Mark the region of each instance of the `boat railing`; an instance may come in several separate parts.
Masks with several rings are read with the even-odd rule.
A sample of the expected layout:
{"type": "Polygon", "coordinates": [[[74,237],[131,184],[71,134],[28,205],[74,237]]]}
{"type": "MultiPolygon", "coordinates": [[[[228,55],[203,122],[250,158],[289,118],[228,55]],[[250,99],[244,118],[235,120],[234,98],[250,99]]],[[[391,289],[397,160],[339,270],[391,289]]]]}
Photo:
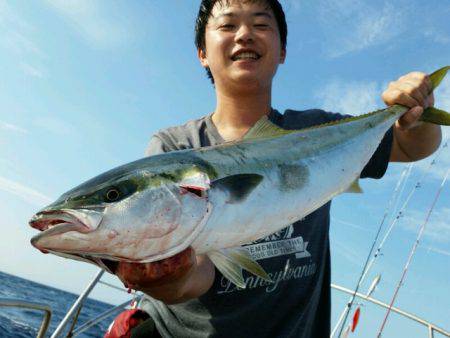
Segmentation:
{"type": "MultiPolygon", "coordinates": [[[[78,316],[83,306],[84,302],[98,282],[119,291],[126,292],[125,290],[109,283],[100,280],[105,270],[101,269],[96,274],[94,278],[89,283],[83,292],[80,294],[75,302],[68,311],[51,336],[52,337],[74,337],[84,332],[90,328],[108,317],[115,312],[118,312],[129,304],[130,304],[130,300],[105,311],[94,318],[84,323],[79,327],[75,328],[78,320],[78,316]],[[65,334],[66,328],[70,324],[69,330],[65,334]]],[[[39,310],[45,313],[43,320],[37,335],[38,338],[45,338],[48,330],[52,314],[50,306],[43,304],[36,303],[13,299],[0,298],[0,306],[39,310]]]]}
{"type": "MultiPolygon", "coordinates": [[[[125,290],[100,280],[105,270],[99,270],[93,279],[89,283],[85,289],[80,295],[72,306],[51,336],[51,338],[61,337],[67,325],[71,322],[71,327],[65,337],[75,337],[106,318],[116,311],[124,308],[131,302],[128,301],[109,309],[75,329],[75,326],[78,319],[78,315],[81,310],[83,303],[98,282],[121,291],[125,290]]],[[[43,311],[45,314],[43,321],[37,335],[38,338],[44,338],[48,329],[52,313],[49,306],[47,305],[24,301],[0,298],[0,306],[15,307],[43,311]]],[[[431,323],[412,314],[392,306],[391,311],[416,322],[426,327],[428,331],[428,338],[434,338],[435,332],[450,338],[450,333],[439,327],[431,323]]],[[[369,296],[356,292],[355,296],[362,299],[384,308],[389,308],[389,305],[369,296]]],[[[336,290],[353,295],[354,291],[331,283],[331,287],[336,290]]]]}
{"type": "Polygon", "coordinates": [[[48,329],[52,314],[51,308],[47,305],[31,302],[20,300],[0,298],[0,306],[6,307],[10,307],[27,309],[40,311],[44,311],[44,317],[43,319],[37,335],[38,338],[44,338],[46,333],[48,329]]]}
{"type": "Polygon", "coordinates": [[[100,283],[123,292],[124,290],[101,280],[102,275],[104,274],[104,270],[100,269],[95,276],[89,283],[85,289],[80,295],[65,316],[53,333],[52,332],[51,338],[56,338],[61,337],[67,325],[71,322],[71,327],[69,331],[66,335],[66,337],[75,337],[108,317],[115,312],[126,307],[131,302],[129,300],[112,308],[105,311],[99,315],[83,324],[75,329],[74,329],[78,319],[78,315],[81,310],[84,302],[98,282],[100,283]]]}
{"type": "MultiPolygon", "coordinates": [[[[392,307],[390,310],[400,315],[416,322],[426,327],[428,331],[428,338],[434,338],[434,333],[440,333],[446,337],[450,337],[450,333],[439,327],[435,325],[412,314],[395,307],[392,307]]],[[[371,297],[360,293],[356,293],[355,296],[387,309],[389,309],[389,305],[371,297]]],[[[336,290],[352,295],[354,294],[354,291],[335,284],[331,284],[331,287],[336,290]]]]}

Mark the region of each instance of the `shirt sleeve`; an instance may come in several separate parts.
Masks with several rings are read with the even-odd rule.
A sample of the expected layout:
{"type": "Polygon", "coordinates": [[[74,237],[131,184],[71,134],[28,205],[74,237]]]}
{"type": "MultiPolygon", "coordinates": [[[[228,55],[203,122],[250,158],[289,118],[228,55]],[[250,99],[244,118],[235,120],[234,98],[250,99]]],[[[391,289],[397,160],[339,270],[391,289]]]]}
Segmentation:
{"type": "Polygon", "coordinates": [[[382,177],[385,173],[387,169],[390,157],[391,150],[393,141],[393,128],[391,127],[386,133],[383,138],[377,149],[369,161],[366,165],[361,173],[360,178],[374,178],[378,179],[382,177]]]}
{"type": "Polygon", "coordinates": [[[151,156],[168,152],[171,150],[167,148],[167,147],[159,137],[155,135],[153,135],[150,140],[146,150],[145,151],[145,156],[151,156]]]}

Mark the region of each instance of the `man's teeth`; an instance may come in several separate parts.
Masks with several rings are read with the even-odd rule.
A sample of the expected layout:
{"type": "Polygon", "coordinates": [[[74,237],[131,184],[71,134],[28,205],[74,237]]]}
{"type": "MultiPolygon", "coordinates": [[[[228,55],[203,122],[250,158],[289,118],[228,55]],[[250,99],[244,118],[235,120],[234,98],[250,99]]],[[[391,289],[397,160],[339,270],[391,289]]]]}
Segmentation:
{"type": "Polygon", "coordinates": [[[255,60],[259,59],[259,55],[255,53],[249,52],[244,52],[239,54],[234,57],[235,60],[250,59],[255,60]]]}

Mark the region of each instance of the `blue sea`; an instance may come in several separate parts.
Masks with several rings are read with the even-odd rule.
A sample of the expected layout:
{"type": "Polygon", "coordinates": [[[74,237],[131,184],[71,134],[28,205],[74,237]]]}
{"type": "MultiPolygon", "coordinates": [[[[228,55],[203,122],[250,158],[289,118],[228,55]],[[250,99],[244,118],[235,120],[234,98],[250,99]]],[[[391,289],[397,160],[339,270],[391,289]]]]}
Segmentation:
{"type": "MultiPolygon", "coordinates": [[[[50,326],[47,334],[48,338],[56,328],[77,298],[77,295],[1,272],[0,273],[0,298],[15,299],[46,304],[52,309],[52,316],[50,326]]],[[[12,337],[16,338],[31,337],[36,337],[43,318],[43,312],[16,308],[4,307],[0,307],[0,338],[7,338],[12,337]]],[[[78,324],[75,328],[80,325],[113,307],[112,305],[88,298],[85,302],[78,319],[78,324]]],[[[76,337],[102,337],[110,324],[119,311],[113,314],[102,322],[94,326],[76,337]]]]}

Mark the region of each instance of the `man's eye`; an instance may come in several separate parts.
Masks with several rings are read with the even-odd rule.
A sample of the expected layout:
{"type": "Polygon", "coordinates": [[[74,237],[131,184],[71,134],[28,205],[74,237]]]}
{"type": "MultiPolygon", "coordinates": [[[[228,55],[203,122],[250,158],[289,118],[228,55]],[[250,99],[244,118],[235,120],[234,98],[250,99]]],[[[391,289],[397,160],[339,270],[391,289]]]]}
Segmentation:
{"type": "Polygon", "coordinates": [[[255,24],[255,27],[262,28],[266,28],[270,26],[267,24],[255,24]]]}
{"type": "Polygon", "coordinates": [[[235,26],[232,24],[224,24],[219,27],[222,29],[229,30],[234,28],[235,26]]]}

